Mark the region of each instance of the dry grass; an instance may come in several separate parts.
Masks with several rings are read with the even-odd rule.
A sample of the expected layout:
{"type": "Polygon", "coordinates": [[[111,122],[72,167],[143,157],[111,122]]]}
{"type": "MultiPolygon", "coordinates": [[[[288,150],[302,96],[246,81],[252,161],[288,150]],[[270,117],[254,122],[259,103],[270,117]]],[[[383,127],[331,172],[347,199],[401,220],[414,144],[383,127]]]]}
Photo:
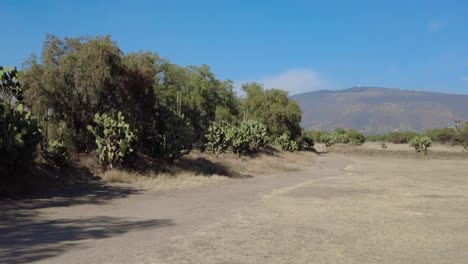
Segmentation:
{"type": "Polygon", "coordinates": [[[379,142],[369,142],[359,146],[355,146],[343,144],[337,144],[331,147],[327,148],[321,144],[316,147],[320,152],[325,153],[329,152],[348,155],[368,156],[387,157],[427,159],[464,159],[468,158],[468,152],[464,151],[461,146],[456,146],[440,144],[435,143],[429,150],[426,156],[422,153],[418,153],[407,144],[400,144],[386,143],[388,149],[382,149],[379,142]]]}
{"type": "Polygon", "coordinates": [[[131,184],[154,190],[159,190],[190,187],[235,180],[236,179],[253,177],[287,171],[294,171],[298,170],[303,166],[313,163],[315,154],[308,152],[299,152],[291,153],[281,151],[275,148],[272,148],[256,156],[243,156],[239,157],[234,154],[226,154],[216,157],[207,153],[194,152],[178,160],[171,164],[162,163],[152,169],[148,169],[144,172],[116,170],[110,170],[100,174],[101,178],[109,183],[131,184]]]}

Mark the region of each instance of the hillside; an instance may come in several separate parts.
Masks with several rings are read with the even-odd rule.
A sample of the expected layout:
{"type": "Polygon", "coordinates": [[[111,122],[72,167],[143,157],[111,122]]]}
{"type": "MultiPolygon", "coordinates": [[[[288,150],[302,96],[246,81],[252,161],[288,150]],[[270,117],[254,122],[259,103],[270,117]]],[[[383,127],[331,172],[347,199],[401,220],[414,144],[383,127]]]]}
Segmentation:
{"type": "Polygon", "coordinates": [[[456,119],[468,120],[468,95],[450,94],[372,87],[355,87],[350,89],[340,90],[323,90],[299,94],[291,97],[299,104],[303,112],[302,127],[310,129],[330,130],[338,127],[353,128],[368,133],[379,133],[397,130],[413,130],[420,131],[428,128],[452,126],[456,119]]]}

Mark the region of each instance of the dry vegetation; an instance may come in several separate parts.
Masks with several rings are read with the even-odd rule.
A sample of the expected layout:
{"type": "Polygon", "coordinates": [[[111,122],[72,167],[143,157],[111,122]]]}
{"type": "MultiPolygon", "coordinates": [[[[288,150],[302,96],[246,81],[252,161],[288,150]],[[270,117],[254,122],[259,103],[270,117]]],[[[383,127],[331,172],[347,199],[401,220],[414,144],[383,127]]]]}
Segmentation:
{"type": "Polygon", "coordinates": [[[407,158],[430,159],[436,158],[437,159],[464,159],[468,158],[468,152],[464,151],[463,147],[457,145],[434,143],[427,154],[425,155],[416,152],[407,144],[402,144],[386,143],[387,148],[383,149],[380,143],[376,142],[367,142],[361,146],[355,146],[344,144],[337,144],[331,147],[327,148],[322,144],[317,144],[316,148],[323,153],[332,152],[332,153],[347,154],[369,156],[396,157],[407,158]]]}
{"type": "Polygon", "coordinates": [[[315,154],[311,152],[307,152],[303,151],[294,153],[282,151],[277,148],[271,147],[266,151],[254,156],[238,156],[230,153],[224,154],[217,157],[206,153],[194,152],[172,163],[146,164],[144,169],[140,168],[137,170],[111,170],[96,173],[105,181],[110,183],[125,184],[130,184],[153,190],[163,190],[175,188],[185,188],[189,187],[235,180],[236,179],[275,174],[279,172],[299,170],[304,165],[313,162],[315,154]]]}

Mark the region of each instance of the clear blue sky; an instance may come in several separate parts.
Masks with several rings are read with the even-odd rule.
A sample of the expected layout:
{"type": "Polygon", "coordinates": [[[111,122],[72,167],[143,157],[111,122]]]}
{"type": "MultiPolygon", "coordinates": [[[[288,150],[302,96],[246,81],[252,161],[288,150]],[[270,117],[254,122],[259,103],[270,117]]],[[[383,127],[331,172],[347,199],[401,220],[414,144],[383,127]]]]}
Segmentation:
{"type": "Polygon", "coordinates": [[[124,52],[143,50],[155,51],[161,56],[181,65],[208,64],[219,78],[233,80],[237,83],[245,81],[263,81],[267,86],[288,89],[292,94],[308,90],[325,89],[340,89],[355,86],[377,86],[459,93],[468,93],[468,1],[363,1],[139,1],[65,1],[1,0],[0,7],[2,26],[0,48],[0,65],[20,65],[32,53],[39,53],[46,33],[72,37],[77,36],[110,34],[124,52]]]}

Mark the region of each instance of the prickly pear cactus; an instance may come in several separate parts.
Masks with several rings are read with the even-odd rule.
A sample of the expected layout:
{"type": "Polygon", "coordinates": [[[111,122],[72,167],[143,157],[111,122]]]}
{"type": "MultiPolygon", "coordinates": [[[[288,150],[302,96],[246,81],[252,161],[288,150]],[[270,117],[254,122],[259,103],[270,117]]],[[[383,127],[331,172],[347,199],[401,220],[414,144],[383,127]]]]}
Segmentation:
{"type": "Polygon", "coordinates": [[[409,143],[411,148],[412,146],[416,151],[417,152],[422,152],[426,155],[429,149],[432,145],[432,139],[427,136],[416,136],[412,138],[411,139],[409,143]]]}
{"type": "Polygon", "coordinates": [[[41,131],[38,125],[38,121],[32,117],[31,112],[24,108],[24,106],[20,104],[13,108],[6,104],[7,103],[0,102],[0,171],[4,171],[10,173],[21,168],[21,169],[28,168],[32,163],[35,157],[37,145],[41,142],[42,136],[41,131]]]}
{"type": "Polygon", "coordinates": [[[21,101],[22,99],[22,89],[20,84],[18,80],[18,75],[19,73],[16,67],[4,67],[0,66],[0,95],[5,98],[3,98],[4,100],[9,101],[10,101],[12,97],[15,97],[17,101],[21,101]]]}
{"type": "Polygon", "coordinates": [[[44,149],[42,155],[45,160],[49,163],[58,167],[65,167],[69,162],[69,153],[67,148],[63,141],[56,140],[52,140],[47,142],[47,146],[44,149]]]}
{"type": "Polygon", "coordinates": [[[222,153],[227,152],[231,144],[230,139],[231,139],[228,133],[231,128],[230,124],[226,122],[213,122],[209,127],[206,136],[207,141],[206,146],[208,151],[217,156],[222,153]]]}
{"type": "Polygon", "coordinates": [[[134,150],[133,148],[136,142],[137,138],[135,133],[125,121],[125,119],[120,111],[115,115],[106,113],[102,114],[97,113],[94,117],[94,126],[89,125],[87,128],[94,136],[100,161],[105,168],[112,168],[116,166],[121,166],[124,161],[134,150]]]}
{"type": "Polygon", "coordinates": [[[281,146],[282,150],[287,151],[293,152],[298,150],[299,148],[299,147],[296,141],[292,140],[288,134],[284,133],[277,139],[277,143],[281,146]]]}

